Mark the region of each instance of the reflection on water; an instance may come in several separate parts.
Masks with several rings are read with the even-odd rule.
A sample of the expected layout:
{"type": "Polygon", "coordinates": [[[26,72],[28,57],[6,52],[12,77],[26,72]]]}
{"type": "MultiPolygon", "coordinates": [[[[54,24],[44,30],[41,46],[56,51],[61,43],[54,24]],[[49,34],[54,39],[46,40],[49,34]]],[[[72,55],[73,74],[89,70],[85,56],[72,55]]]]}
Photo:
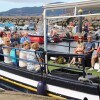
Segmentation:
{"type": "MultiPolygon", "coordinates": [[[[69,51],[69,47],[66,46],[69,46],[69,42],[65,42],[53,43],[48,43],[47,49],[50,50],[62,52],[66,53],[73,53],[73,49],[75,49],[72,47],[76,47],[77,42],[75,41],[71,42],[70,43],[70,52],[69,51]]],[[[97,43],[95,43],[95,48],[97,48],[97,43]]],[[[93,54],[93,56],[96,52],[96,49],[93,54]]]]}
{"type": "MultiPolygon", "coordinates": [[[[69,53],[69,49],[68,45],[69,47],[69,42],[59,42],[61,43],[57,43],[53,44],[55,43],[49,44],[48,45],[48,50],[52,50],[66,53],[69,53]]],[[[76,47],[76,42],[70,42],[70,47],[73,46],[71,47],[76,47]]],[[[70,51],[70,53],[72,53],[74,48],[71,48],[70,51]]]]}

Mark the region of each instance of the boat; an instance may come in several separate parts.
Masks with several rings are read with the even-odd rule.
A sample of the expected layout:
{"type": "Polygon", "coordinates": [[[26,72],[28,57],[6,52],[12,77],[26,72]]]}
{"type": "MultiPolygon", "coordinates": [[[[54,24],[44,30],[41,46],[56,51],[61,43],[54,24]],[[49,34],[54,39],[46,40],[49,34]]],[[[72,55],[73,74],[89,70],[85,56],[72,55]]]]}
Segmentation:
{"type": "Polygon", "coordinates": [[[40,43],[44,43],[44,36],[42,35],[30,34],[28,34],[28,35],[30,39],[31,43],[36,42],[40,43]]]}
{"type": "MultiPolygon", "coordinates": [[[[40,43],[44,43],[44,37],[45,36],[41,35],[31,34],[33,35],[29,34],[28,35],[30,39],[31,43],[36,42],[40,43]]],[[[51,43],[56,43],[61,41],[59,37],[55,36],[53,37],[48,37],[48,42],[51,43]]]]}
{"type": "MultiPolygon", "coordinates": [[[[45,72],[37,73],[33,71],[28,71],[24,69],[20,68],[16,68],[13,66],[9,64],[3,63],[5,62],[0,62],[0,86],[5,89],[9,89],[10,90],[23,92],[32,93],[43,95],[45,95],[62,99],[66,99],[66,98],[70,99],[81,100],[99,100],[100,92],[100,87],[99,82],[100,84],[100,78],[95,76],[91,75],[91,73],[87,73],[86,75],[84,68],[86,67],[84,65],[82,70],[73,69],[66,67],[60,67],[60,66],[56,69],[54,69],[50,72],[46,72],[46,70],[43,71],[45,72]]],[[[77,57],[77,56],[79,57],[79,55],[76,55],[60,53],[56,53],[56,54],[60,56],[61,55],[69,57],[71,56],[77,57]]],[[[52,52],[48,52],[48,55],[51,54],[55,56],[55,53],[52,52]]],[[[80,55],[82,58],[83,56],[84,55],[80,55]]],[[[50,65],[51,67],[51,64],[50,65]]]]}
{"type": "MultiPolygon", "coordinates": [[[[97,4],[97,5],[100,4],[100,0],[95,0],[97,1],[88,1],[72,3],[66,3],[56,4],[46,5],[44,8],[44,41],[44,46],[45,62],[41,63],[41,68],[45,68],[38,73],[34,71],[29,71],[25,69],[20,68],[16,68],[13,66],[9,64],[3,63],[5,62],[0,62],[0,86],[6,89],[17,91],[19,91],[29,93],[34,93],[36,94],[49,96],[62,99],[66,99],[83,100],[99,100],[100,98],[100,79],[98,76],[94,76],[90,73],[86,73],[85,70],[84,59],[85,59],[84,55],[78,55],[60,52],[48,51],[47,49],[47,45],[46,26],[46,19],[45,17],[46,9],[52,9],[50,8],[56,9],[56,7],[69,7],[73,8],[73,6],[76,10],[76,6],[79,7],[83,7],[92,5],[97,4]],[[69,65],[63,66],[48,63],[48,59],[47,59],[49,55],[52,56],[63,56],[68,58],[75,57],[79,57],[83,58],[82,63],[82,65],[78,66],[81,68],[73,68],[73,66],[69,66],[71,67],[67,66],[69,65]],[[49,70],[50,67],[51,69],[51,66],[56,66],[56,68],[49,70]]],[[[28,61],[30,60],[23,59],[22,60],[28,61]]],[[[62,16],[57,16],[60,18],[62,18],[62,16]]],[[[47,17],[47,19],[51,18],[52,17],[47,17]]],[[[85,16],[89,16],[88,14],[85,16]]],[[[73,16],[76,17],[77,15],[73,16]]],[[[0,55],[2,55],[1,53],[0,55]]]]}

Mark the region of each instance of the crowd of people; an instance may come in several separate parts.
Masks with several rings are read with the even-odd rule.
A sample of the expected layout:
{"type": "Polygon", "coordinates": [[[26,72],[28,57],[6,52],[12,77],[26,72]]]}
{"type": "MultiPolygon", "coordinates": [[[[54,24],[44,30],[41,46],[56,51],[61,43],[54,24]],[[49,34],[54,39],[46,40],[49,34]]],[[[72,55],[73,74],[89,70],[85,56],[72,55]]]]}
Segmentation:
{"type": "MultiPolygon", "coordinates": [[[[40,46],[39,47],[39,43],[35,42],[37,43],[31,43],[30,38],[29,39],[27,31],[24,31],[22,36],[21,38],[17,32],[13,32],[15,33],[11,34],[11,37],[8,37],[6,33],[0,33],[0,53],[3,53],[5,55],[3,60],[5,63],[12,64],[14,66],[24,68],[28,70],[39,70],[40,68],[39,62],[43,62],[43,57],[41,57],[34,52],[38,50],[39,50],[40,46]],[[22,59],[31,60],[33,61],[33,63],[31,62],[25,61],[22,59]],[[28,50],[32,51],[30,52],[26,51],[28,50]],[[2,50],[2,45],[4,46],[2,50]],[[5,57],[8,56],[10,57],[5,57]],[[15,59],[18,58],[20,59],[15,59]],[[12,48],[9,48],[10,47],[12,48]],[[15,49],[16,48],[18,49],[15,49]]],[[[91,68],[88,70],[93,70],[94,68],[95,63],[97,60],[98,58],[99,63],[99,67],[100,65],[100,46],[98,47],[97,52],[96,54],[92,56],[93,53],[95,49],[95,43],[91,40],[94,38],[90,35],[88,35],[87,37],[87,41],[85,44],[83,41],[83,36],[79,36],[78,39],[76,47],[74,50],[74,54],[84,54],[86,59],[90,59],[91,61],[91,68]]],[[[70,63],[71,64],[75,64],[77,60],[74,56],[70,63]]],[[[78,61],[81,65],[82,61],[82,58],[78,58],[78,61]]],[[[100,66],[99,68],[98,72],[100,72],[100,66]]]]}
{"type": "MultiPolygon", "coordinates": [[[[13,66],[22,68],[26,69],[30,71],[32,71],[32,70],[37,72],[41,70],[40,65],[40,64],[38,63],[43,62],[43,58],[39,56],[39,54],[35,51],[38,51],[40,47],[39,43],[35,42],[36,43],[31,43],[30,41],[30,37],[29,39],[28,34],[26,30],[25,32],[24,30],[23,35],[22,37],[18,36],[17,32],[14,32],[11,37],[12,38],[7,37],[7,35],[4,36],[4,33],[1,34],[0,39],[0,44],[1,50],[0,48],[1,52],[0,53],[3,53],[4,54],[3,61],[8,64],[12,64],[13,66]],[[30,61],[27,61],[28,60],[30,61]]],[[[2,58],[1,55],[0,57],[2,58]]]]}
{"type": "MultiPolygon", "coordinates": [[[[74,50],[74,54],[84,54],[85,55],[85,59],[87,59],[91,60],[91,68],[88,70],[94,70],[94,66],[97,60],[98,60],[99,64],[99,68],[97,72],[100,72],[100,46],[98,46],[97,50],[95,55],[92,56],[93,53],[95,49],[95,43],[91,40],[94,38],[90,35],[88,35],[87,37],[87,41],[85,44],[83,41],[83,37],[79,36],[76,47],[74,50]]],[[[75,57],[73,58],[72,59],[70,63],[71,64],[75,64],[76,62],[77,61],[75,57]]],[[[82,63],[82,58],[78,58],[78,61],[81,65],[82,63]]]]}

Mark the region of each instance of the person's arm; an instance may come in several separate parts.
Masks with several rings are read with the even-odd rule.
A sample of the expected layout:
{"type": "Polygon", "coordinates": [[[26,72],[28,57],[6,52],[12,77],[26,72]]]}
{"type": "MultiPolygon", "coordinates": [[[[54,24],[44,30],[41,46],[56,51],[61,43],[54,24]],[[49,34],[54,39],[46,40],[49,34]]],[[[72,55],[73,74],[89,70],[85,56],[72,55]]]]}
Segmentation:
{"type": "Polygon", "coordinates": [[[19,56],[20,51],[18,49],[16,52],[17,57],[18,56],[19,56]]]}
{"type": "Polygon", "coordinates": [[[20,44],[22,44],[24,42],[24,38],[22,37],[20,40],[20,44]]]}

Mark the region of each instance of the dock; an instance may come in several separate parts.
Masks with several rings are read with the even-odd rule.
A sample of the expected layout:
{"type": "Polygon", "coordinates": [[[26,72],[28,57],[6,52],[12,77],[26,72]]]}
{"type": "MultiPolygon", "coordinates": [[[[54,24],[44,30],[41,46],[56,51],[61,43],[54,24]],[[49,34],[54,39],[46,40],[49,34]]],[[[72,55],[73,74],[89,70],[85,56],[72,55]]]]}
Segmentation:
{"type": "Polygon", "coordinates": [[[0,89],[0,100],[60,100],[62,99],[53,98],[51,97],[38,95],[34,94],[24,93],[20,92],[8,91],[1,88],[0,89]]]}

